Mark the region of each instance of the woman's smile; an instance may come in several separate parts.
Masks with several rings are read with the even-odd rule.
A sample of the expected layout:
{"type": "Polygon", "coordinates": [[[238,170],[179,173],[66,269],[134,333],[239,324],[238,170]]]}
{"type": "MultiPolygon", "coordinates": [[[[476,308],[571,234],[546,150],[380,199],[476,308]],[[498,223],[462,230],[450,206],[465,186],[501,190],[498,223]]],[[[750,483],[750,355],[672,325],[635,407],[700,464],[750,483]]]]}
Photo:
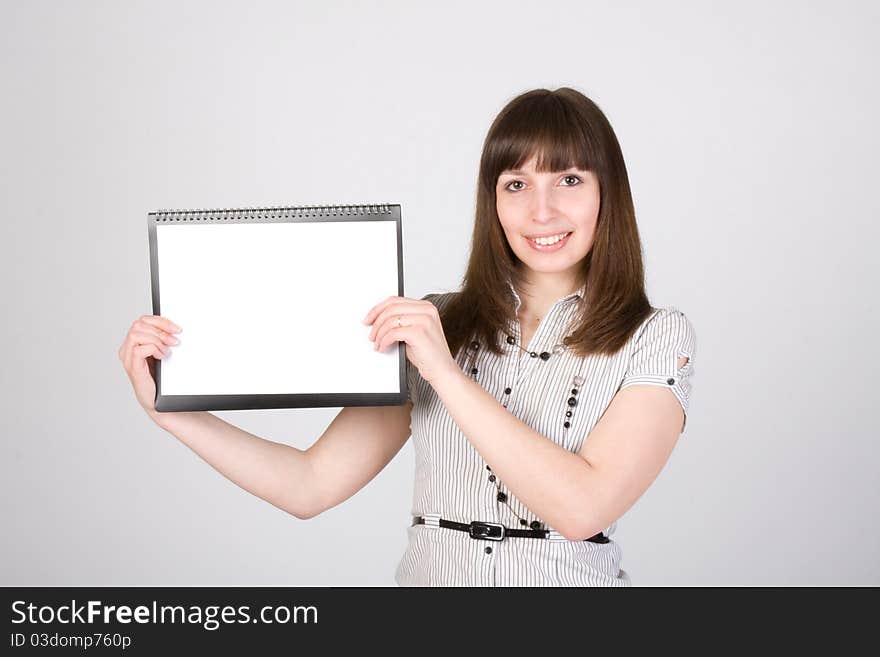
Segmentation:
{"type": "Polygon", "coordinates": [[[572,232],[568,232],[545,238],[540,238],[534,239],[530,238],[526,238],[530,246],[535,250],[541,252],[552,252],[557,251],[563,248],[567,242],[572,232]]]}

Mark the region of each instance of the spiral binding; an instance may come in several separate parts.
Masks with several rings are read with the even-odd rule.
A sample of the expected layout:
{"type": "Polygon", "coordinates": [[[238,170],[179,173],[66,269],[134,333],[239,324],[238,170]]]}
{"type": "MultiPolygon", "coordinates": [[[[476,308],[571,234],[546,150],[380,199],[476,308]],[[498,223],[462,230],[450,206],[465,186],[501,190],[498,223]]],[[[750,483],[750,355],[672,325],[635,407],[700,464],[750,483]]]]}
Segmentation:
{"type": "Polygon", "coordinates": [[[202,209],[163,209],[148,213],[156,222],[177,221],[215,221],[253,219],[281,219],[338,216],[372,215],[391,214],[393,204],[320,205],[257,207],[202,209]]]}

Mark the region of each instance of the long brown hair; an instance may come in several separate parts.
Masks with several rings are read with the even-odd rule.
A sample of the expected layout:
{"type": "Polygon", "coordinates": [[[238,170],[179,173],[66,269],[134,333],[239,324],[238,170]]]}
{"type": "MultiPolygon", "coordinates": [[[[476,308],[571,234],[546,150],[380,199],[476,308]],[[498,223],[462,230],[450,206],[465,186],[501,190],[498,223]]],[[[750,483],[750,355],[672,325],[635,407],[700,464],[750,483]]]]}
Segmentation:
{"type": "Polygon", "coordinates": [[[585,294],[579,301],[573,330],[563,341],[580,358],[593,353],[616,354],[652,310],[644,288],[644,275],[641,246],[627,173],[618,140],[607,118],[595,103],[575,89],[564,87],[555,90],[539,89],[528,91],[511,100],[495,118],[485,139],[480,163],[475,216],[470,255],[460,291],[440,310],[441,322],[453,357],[467,340],[477,339],[498,355],[503,354],[499,338],[510,322],[516,322],[514,300],[507,281],[519,291],[523,289],[520,262],[507,241],[497,213],[496,186],[500,172],[519,168],[535,154],[537,171],[559,172],[573,166],[596,173],[600,187],[600,205],[593,245],[582,261],[580,280],[586,284],[585,294]]]}

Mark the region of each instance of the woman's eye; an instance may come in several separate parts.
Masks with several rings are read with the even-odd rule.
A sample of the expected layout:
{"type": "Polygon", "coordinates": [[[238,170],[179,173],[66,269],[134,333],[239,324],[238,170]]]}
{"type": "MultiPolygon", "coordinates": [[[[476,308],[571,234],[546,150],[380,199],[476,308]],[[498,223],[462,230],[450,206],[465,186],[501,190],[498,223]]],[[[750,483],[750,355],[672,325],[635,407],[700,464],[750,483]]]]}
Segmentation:
{"type": "MultiPolygon", "coordinates": [[[[504,188],[509,191],[520,191],[524,187],[524,183],[521,181],[515,180],[508,183],[504,188]],[[515,185],[518,187],[511,187],[515,185]]],[[[571,181],[563,186],[575,186],[582,183],[581,177],[571,174],[563,178],[564,181],[571,181]]]]}

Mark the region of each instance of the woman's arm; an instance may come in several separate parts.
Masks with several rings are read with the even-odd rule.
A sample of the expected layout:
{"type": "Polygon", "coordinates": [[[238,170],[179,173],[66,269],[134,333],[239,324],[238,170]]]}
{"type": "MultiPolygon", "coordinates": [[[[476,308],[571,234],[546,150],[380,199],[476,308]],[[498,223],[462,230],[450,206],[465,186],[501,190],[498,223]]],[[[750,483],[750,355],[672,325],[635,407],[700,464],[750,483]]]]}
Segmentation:
{"type": "Polygon", "coordinates": [[[451,368],[432,384],[447,410],[465,436],[511,492],[529,509],[568,540],[581,541],[601,531],[626,510],[645,491],[668,458],[682,425],[682,412],[675,397],[668,391],[637,386],[619,392],[593,432],[604,437],[584,442],[593,446],[593,459],[571,452],[533,429],[510,412],[489,393],[460,370],[451,368]]]}
{"type": "Polygon", "coordinates": [[[321,436],[309,449],[304,451],[288,445],[263,439],[236,427],[208,412],[148,413],[158,425],[176,437],[216,470],[236,485],[300,519],[308,519],[345,500],[359,490],[389,463],[410,436],[411,403],[400,406],[347,407],[340,412],[321,436]]]}

